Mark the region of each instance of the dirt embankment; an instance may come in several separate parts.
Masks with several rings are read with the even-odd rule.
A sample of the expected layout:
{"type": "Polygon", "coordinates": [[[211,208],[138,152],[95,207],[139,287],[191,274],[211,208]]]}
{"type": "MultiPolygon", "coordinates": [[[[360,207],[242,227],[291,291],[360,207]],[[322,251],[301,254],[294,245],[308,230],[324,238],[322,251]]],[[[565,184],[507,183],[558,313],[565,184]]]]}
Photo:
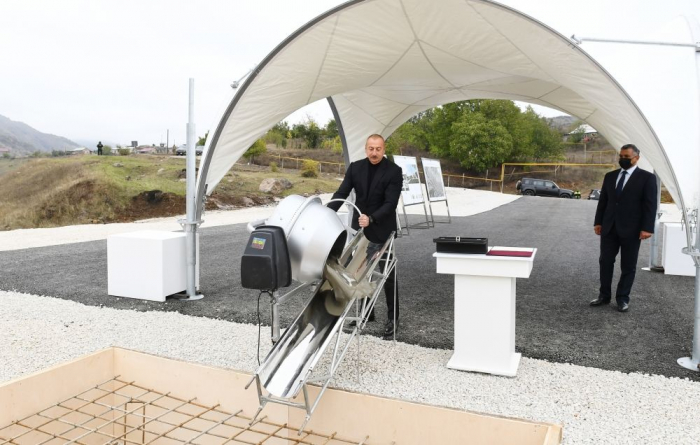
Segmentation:
{"type": "MultiPolygon", "coordinates": [[[[132,156],[87,156],[64,158],[31,159],[20,162],[0,159],[0,230],[10,230],[22,228],[51,227],[79,224],[123,222],[159,217],[182,215],[186,212],[185,194],[184,159],[167,156],[136,155],[132,156]]],[[[236,165],[222,180],[207,201],[206,209],[229,209],[268,204],[290,194],[313,194],[335,191],[339,183],[333,175],[322,175],[318,178],[302,178],[298,170],[282,170],[272,173],[268,167],[236,165]],[[293,186],[278,195],[261,192],[259,186],[262,180],[269,177],[286,178],[293,186]]]]}

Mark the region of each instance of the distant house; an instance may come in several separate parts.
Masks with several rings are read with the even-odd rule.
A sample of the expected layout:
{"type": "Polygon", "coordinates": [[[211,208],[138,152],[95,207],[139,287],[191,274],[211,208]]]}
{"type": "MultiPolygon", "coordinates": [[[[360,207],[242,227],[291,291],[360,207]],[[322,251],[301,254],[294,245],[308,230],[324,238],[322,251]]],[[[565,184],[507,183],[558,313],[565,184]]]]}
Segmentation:
{"type": "Polygon", "coordinates": [[[598,132],[594,128],[587,124],[581,124],[581,125],[569,133],[564,136],[564,142],[568,141],[574,134],[583,134],[582,142],[588,142],[598,137],[598,132]]]}
{"type": "Polygon", "coordinates": [[[157,153],[158,148],[153,146],[147,145],[141,145],[143,146],[139,146],[136,148],[136,152],[140,154],[152,154],[157,153]]]}
{"type": "Polygon", "coordinates": [[[78,147],[80,148],[69,149],[65,152],[69,155],[88,155],[92,153],[90,149],[83,147],[78,147]]]}
{"type": "Polygon", "coordinates": [[[10,153],[11,149],[3,146],[0,146],[0,156],[1,156],[6,153],[10,153]]]}

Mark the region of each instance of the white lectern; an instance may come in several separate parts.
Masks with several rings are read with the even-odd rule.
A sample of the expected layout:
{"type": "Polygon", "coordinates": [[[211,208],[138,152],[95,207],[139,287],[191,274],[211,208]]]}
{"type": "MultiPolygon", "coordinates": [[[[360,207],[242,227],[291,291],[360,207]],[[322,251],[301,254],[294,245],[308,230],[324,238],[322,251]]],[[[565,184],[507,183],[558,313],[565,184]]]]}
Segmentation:
{"type": "Polygon", "coordinates": [[[447,364],[447,368],[487,373],[512,377],[516,376],[521,354],[515,351],[516,278],[529,278],[537,249],[504,247],[491,247],[489,251],[532,252],[531,256],[527,257],[444,253],[437,252],[433,255],[437,260],[437,273],[450,274],[455,275],[454,353],[447,364]]]}

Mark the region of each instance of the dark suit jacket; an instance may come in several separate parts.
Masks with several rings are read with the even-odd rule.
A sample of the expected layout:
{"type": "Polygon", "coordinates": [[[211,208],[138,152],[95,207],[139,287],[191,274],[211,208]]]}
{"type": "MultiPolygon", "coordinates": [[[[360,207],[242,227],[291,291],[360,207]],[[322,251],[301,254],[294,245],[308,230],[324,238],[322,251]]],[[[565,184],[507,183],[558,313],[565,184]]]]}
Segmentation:
{"type": "Polygon", "coordinates": [[[628,180],[619,198],[616,195],[616,181],[621,169],[610,172],[605,175],[596,212],[594,225],[602,225],[602,235],[608,234],[614,225],[619,237],[638,237],[641,230],[653,233],[657,209],[657,187],[655,175],[637,167],[628,180]]]}
{"type": "MultiPolygon", "coordinates": [[[[364,233],[368,240],[377,243],[383,243],[388,239],[392,231],[397,231],[396,216],[396,211],[403,184],[403,177],[401,168],[386,158],[381,161],[369,189],[367,188],[368,172],[370,161],[367,158],[351,163],[339,188],[332,198],[346,199],[354,188],[356,196],[355,205],[365,214],[372,217],[374,222],[364,229],[364,233]]],[[[344,203],[339,202],[333,202],[328,204],[329,208],[337,211],[344,203]]],[[[359,229],[358,215],[353,215],[352,224],[353,229],[359,229]]]]}

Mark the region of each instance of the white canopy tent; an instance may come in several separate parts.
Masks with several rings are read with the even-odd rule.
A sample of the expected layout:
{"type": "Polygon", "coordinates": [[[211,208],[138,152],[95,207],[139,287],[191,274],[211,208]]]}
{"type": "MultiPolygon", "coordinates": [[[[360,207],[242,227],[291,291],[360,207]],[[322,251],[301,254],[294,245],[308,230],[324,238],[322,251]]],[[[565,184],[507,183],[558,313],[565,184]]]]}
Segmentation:
{"type": "MultiPolygon", "coordinates": [[[[647,33],[644,43],[636,42],[583,40],[581,44],[625,89],[642,111],[661,142],[674,172],[685,206],[697,209],[700,198],[700,27],[693,17],[679,17],[660,28],[647,33]]],[[[666,179],[661,175],[662,180],[668,186],[666,179]]],[[[656,169],[657,165],[652,162],[652,167],[656,169]]],[[[646,153],[641,143],[640,148],[646,153]]]]}
{"type": "Polygon", "coordinates": [[[658,39],[680,43],[676,46],[615,44],[584,41],[583,46],[597,56],[595,60],[577,43],[531,17],[506,6],[487,0],[351,0],[317,17],[284,40],[256,68],[237,91],[205,148],[197,185],[196,220],[201,220],[205,194],[209,194],[250,145],[280,120],[306,105],[327,97],[337,121],[347,163],[364,157],[364,141],[369,134],[378,133],[387,137],[409,118],[424,110],[450,102],[481,98],[516,100],[550,107],[585,120],[617,147],[632,142],[642,150],[644,161],[656,171],[680,209],[697,208],[700,201],[700,104],[697,43],[700,39],[697,23],[687,18],[660,32],[658,39]],[[611,56],[611,45],[625,45],[623,57],[611,56]]]}
{"type": "MultiPolygon", "coordinates": [[[[299,108],[323,98],[328,98],[342,132],[346,161],[363,158],[364,140],[368,134],[379,133],[387,137],[399,126],[418,112],[446,103],[475,98],[511,99],[551,107],[586,120],[616,146],[632,141],[643,150],[644,158],[655,169],[679,206],[690,198],[695,205],[700,184],[683,173],[682,187],[663,141],[632,98],[613,77],[574,42],[534,19],[505,6],[486,0],[442,0],[438,3],[415,0],[354,0],[341,5],[314,19],[283,42],[268,55],[237,92],[207,146],[198,183],[197,216],[201,216],[203,194],[210,194],[221,179],[252,143],[276,123],[299,108]]],[[[673,37],[682,40],[689,46],[675,48],[674,61],[684,59],[687,67],[696,63],[693,32],[687,25],[673,37]]],[[[695,94],[686,94],[689,112],[683,114],[690,120],[697,115],[697,70],[693,68],[695,94]]],[[[668,118],[668,96],[661,96],[658,115],[668,118]]],[[[693,162],[683,161],[694,173],[700,170],[700,163],[696,156],[693,162]]],[[[681,153],[693,142],[683,138],[681,153]]],[[[651,90],[640,75],[635,81],[651,90]]],[[[688,85],[691,75],[684,71],[684,82],[688,85]]],[[[677,131],[663,129],[664,134],[679,135],[677,131]]],[[[670,89],[678,83],[671,83],[658,82],[670,89]]]]}

